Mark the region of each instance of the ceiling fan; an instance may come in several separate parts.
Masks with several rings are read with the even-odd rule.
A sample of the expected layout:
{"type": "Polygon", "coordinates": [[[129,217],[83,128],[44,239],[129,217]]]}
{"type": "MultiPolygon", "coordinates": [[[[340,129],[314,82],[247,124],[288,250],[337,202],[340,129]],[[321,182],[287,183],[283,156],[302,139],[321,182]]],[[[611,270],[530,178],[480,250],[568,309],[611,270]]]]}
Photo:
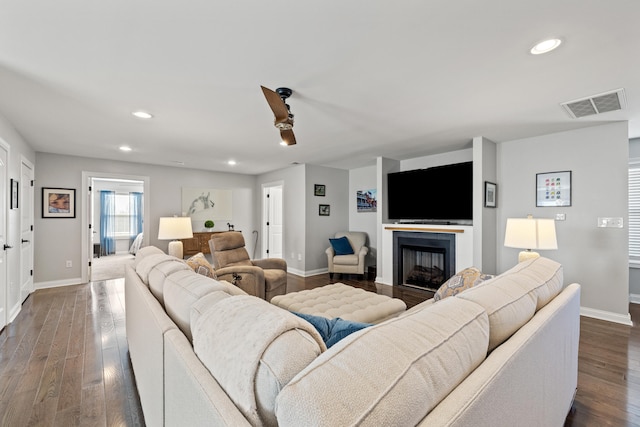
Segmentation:
{"type": "Polygon", "coordinates": [[[275,117],[274,123],[275,127],[279,129],[282,141],[285,145],[296,145],[296,140],[292,129],[294,122],[294,116],[291,112],[288,104],[286,104],[286,100],[293,92],[291,89],[282,87],[278,88],[274,91],[263,86],[261,87],[269,105],[274,113],[275,117]]]}

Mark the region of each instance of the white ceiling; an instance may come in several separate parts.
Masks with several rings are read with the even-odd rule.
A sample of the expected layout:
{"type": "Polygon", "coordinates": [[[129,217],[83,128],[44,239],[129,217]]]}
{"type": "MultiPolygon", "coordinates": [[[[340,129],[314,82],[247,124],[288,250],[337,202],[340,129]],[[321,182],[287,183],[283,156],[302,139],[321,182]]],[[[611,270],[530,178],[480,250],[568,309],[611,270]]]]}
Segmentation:
{"type": "Polygon", "coordinates": [[[628,119],[630,137],[640,137],[640,1],[634,0],[457,0],[387,1],[377,0],[273,1],[129,0],[0,0],[0,114],[6,117],[36,151],[175,166],[255,174],[282,168],[296,162],[350,169],[373,164],[377,156],[404,159],[470,147],[473,136],[483,136],[499,142],[628,119]],[[260,84],[273,89],[284,85],[295,91],[289,101],[295,120],[296,146],[282,147],[260,84]],[[559,103],[624,87],[628,104],[624,110],[572,120],[559,103]],[[534,43],[551,36],[563,38],[564,43],[551,54],[534,56],[527,52],[534,43]],[[144,121],[130,115],[137,108],[154,113],[155,119],[144,121]],[[129,154],[117,150],[123,143],[134,148],[129,154]],[[233,168],[225,164],[230,158],[239,162],[233,168]]]}

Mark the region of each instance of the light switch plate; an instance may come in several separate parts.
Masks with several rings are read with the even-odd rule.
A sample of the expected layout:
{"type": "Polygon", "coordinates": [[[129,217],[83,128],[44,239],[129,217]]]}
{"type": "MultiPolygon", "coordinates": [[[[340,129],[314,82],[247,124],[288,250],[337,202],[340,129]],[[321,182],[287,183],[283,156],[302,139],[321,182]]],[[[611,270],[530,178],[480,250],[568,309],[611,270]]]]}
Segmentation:
{"type": "Polygon", "coordinates": [[[555,220],[558,221],[565,221],[566,219],[566,214],[562,213],[557,213],[555,216],[555,220]]]}
{"type": "Polygon", "coordinates": [[[597,226],[601,228],[623,228],[623,218],[621,217],[598,217],[598,219],[597,226]]]}

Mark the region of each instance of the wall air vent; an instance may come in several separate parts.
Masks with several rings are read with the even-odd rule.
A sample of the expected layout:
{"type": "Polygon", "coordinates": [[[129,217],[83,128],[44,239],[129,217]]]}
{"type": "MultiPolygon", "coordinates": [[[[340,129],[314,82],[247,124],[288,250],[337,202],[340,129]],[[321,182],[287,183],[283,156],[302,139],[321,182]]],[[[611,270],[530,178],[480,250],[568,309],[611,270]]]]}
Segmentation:
{"type": "Polygon", "coordinates": [[[560,104],[572,118],[579,118],[587,116],[605,113],[607,112],[620,110],[624,108],[626,103],[624,89],[618,89],[616,90],[587,97],[563,103],[560,104]]]}

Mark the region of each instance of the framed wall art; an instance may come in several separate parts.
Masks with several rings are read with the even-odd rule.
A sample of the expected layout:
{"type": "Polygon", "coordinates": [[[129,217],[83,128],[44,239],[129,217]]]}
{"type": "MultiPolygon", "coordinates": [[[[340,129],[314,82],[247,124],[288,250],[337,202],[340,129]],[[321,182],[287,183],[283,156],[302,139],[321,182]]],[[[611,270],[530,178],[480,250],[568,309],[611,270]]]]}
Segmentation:
{"type": "Polygon", "coordinates": [[[368,190],[358,190],[356,196],[357,212],[377,212],[377,189],[370,189],[368,190]]]}
{"type": "Polygon", "coordinates": [[[485,207],[494,208],[497,206],[497,184],[485,181],[485,192],[484,205],[485,207]]]}
{"type": "Polygon", "coordinates": [[[319,207],[319,215],[322,216],[330,216],[330,205],[326,204],[320,204],[319,207]]]}
{"type": "Polygon", "coordinates": [[[540,173],[536,174],[536,207],[548,207],[571,206],[571,171],[561,171],[557,172],[540,173]]]}
{"type": "Polygon", "coordinates": [[[11,179],[10,182],[10,209],[17,209],[19,206],[19,183],[17,180],[11,179]]]}
{"type": "Polygon", "coordinates": [[[325,185],[319,184],[314,184],[314,195],[324,197],[326,188],[325,185]]]}
{"type": "Polygon", "coordinates": [[[48,188],[42,187],[42,218],[75,218],[76,214],[76,201],[75,197],[76,191],[75,189],[62,188],[48,188]]]}

